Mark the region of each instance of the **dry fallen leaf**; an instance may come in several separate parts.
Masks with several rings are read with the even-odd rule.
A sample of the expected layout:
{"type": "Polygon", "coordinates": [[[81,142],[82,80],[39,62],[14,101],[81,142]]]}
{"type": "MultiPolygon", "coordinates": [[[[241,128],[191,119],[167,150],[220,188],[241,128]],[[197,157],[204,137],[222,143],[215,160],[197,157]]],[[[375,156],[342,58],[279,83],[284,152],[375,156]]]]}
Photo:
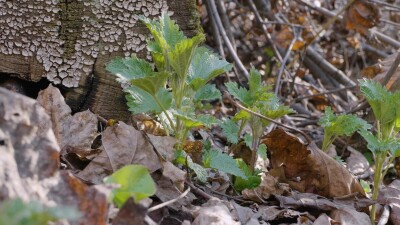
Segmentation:
{"type": "Polygon", "coordinates": [[[370,167],[368,161],[363,154],[353,148],[349,146],[348,146],[346,151],[348,151],[350,152],[350,156],[346,158],[346,166],[349,171],[353,174],[358,175],[362,174],[367,171],[370,167]]]}
{"type": "Polygon", "coordinates": [[[337,221],[341,224],[346,225],[365,225],[370,224],[370,220],[369,216],[365,213],[356,211],[356,210],[349,208],[344,208],[340,209],[337,209],[332,211],[329,215],[333,220],[337,221]]]}
{"type": "Polygon", "coordinates": [[[207,203],[203,204],[201,208],[193,214],[195,218],[191,225],[208,225],[212,224],[219,225],[240,225],[241,223],[233,219],[229,209],[222,201],[214,199],[210,199],[207,203]]]}
{"type": "Polygon", "coordinates": [[[356,179],[341,165],[323,152],[312,142],[307,146],[302,143],[298,138],[278,128],[267,135],[261,142],[266,145],[270,156],[270,160],[272,169],[269,173],[277,177],[280,182],[287,183],[294,189],[299,191],[312,193],[331,198],[348,195],[356,192],[365,194],[363,189],[356,179]]]}
{"type": "Polygon", "coordinates": [[[245,199],[249,199],[260,203],[265,202],[263,201],[267,199],[272,195],[281,195],[285,193],[290,193],[290,189],[287,184],[278,182],[277,178],[274,177],[268,174],[263,173],[261,179],[261,184],[257,187],[253,189],[246,189],[242,191],[242,194],[245,199]]]}
{"type": "MultiPolygon", "coordinates": [[[[372,66],[367,67],[365,68],[361,71],[361,75],[367,78],[372,79],[378,82],[382,83],[385,76],[388,71],[399,53],[399,51],[396,51],[396,52],[386,58],[382,61],[372,66]]],[[[387,83],[386,88],[391,91],[394,91],[399,90],[400,84],[400,67],[398,67],[387,83]]]]}
{"type": "Polygon", "coordinates": [[[63,154],[65,154],[66,149],[68,149],[69,153],[88,154],[92,151],[91,146],[94,140],[98,135],[97,129],[98,123],[97,116],[88,110],[86,111],[77,113],[72,116],[70,107],[66,103],[58,88],[51,85],[49,87],[39,92],[37,100],[40,105],[44,108],[51,119],[52,127],[63,154]]]}
{"type": "Polygon", "coordinates": [[[113,225],[131,225],[129,224],[136,225],[148,225],[145,221],[145,217],[147,212],[147,209],[139,204],[135,204],[135,203],[132,197],[125,202],[125,203],[119,211],[115,218],[113,219],[112,224],[113,225]]]}
{"type": "Polygon", "coordinates": [[[347,30],[354,30],[366,36],[368,29],[373,27],[379,23],[379,9],[373,4],[365,0],[355,0],[346,10],[344,18],[345,25],[347,30]]]}
{"type": "Polygon", "coordinates": [[[391,207],[390,220],[393,224],[400,224],[400,180],[396,179],[391,184],[387,186],[382,188],[382,190],[381,190],[378,198],[378,202],[385,205],[389,205],[391,207]]]}
{"type": "Polygon", "coordinates": [[[151,173],[161,168],[160,161],[152,146],[144,135],[131,126],[129,126],[122,122],[117,123],[119,124],[107,128],[102,134],[103,152],[96,157],[85,169],[77,175],[84,180],[96,183],[101,182],[104,177],[126,165],[133,164],[140,164],[146,166],[151,173]]]}

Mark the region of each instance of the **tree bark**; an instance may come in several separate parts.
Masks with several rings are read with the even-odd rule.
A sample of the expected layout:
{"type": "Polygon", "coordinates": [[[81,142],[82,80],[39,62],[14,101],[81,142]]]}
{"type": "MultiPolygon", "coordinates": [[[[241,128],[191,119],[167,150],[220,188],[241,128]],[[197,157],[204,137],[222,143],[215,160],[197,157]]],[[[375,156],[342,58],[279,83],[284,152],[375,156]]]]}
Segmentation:
{"type": "Polygon", "coordinates": [[[169,12],[179,25],[186,35],[191,36],[199,31],[199,19],[195,0],[100,0],[37,0],[15,1],[0,0],[0,30],[2,34],[0,38],[0,76],[8,75],[15,76],[24,80],[36,82],[45,77],[51,82],[66,90],[65,95],[67,102],[75,112],[88,109],[108,119],[128,120],[130,114],[127,109],[124,95],[119,84],[115,81],[115,77],[105,70],[105,65],[116,56],[128,56],[134,53],[143,58],[148,57],[145,46],[148,33],[146,27],[137,19],[141,15],[152,18],[160,16],[162,12],[169,12]]]}

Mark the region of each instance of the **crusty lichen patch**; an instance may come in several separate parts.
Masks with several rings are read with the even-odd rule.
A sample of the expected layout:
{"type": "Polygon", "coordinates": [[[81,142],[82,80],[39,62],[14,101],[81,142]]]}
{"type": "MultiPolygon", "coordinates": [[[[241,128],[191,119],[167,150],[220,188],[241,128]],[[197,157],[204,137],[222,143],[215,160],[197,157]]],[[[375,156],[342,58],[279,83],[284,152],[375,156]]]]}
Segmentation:
{"type": "Polygon", "coordinates": [[[0,53],[10,55],[16,54],[28,57],[35,57],[42,64],[45,71],[43,75],[56,84],[60,83],[67,87],[77,87],[81,76],[87,75],[91,72],[96,59],[101,55],[109,54],[116,51],[123,52],[126,56],[144,50],[146,35],[139,33],[135,33],[132,28],[136,26],[140,14],[149,17],[157,16],[168,9],[167,0],[43,0],[20,0],[16,1],[0,0],[0,53]]]}

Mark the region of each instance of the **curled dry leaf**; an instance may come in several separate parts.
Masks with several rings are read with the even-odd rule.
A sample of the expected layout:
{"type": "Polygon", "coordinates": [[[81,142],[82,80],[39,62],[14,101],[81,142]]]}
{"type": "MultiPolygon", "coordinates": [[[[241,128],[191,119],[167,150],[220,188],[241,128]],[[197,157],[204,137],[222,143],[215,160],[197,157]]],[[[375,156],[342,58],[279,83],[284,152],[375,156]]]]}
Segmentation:
{"type": "Polygon", "coordinates": [[[261,183],[257,188],[251,189],[246,189],[242,191],[242,194],[245,199],[249,199],[258,202],[262,203],[272,195],[281,195],[285,193],[290,193],[290,189],[288,185],[284,183],[279,183],[277,179],[277,178],[274,177],[268,174],[263,173],[261,179],[262,179],[261,183]]]}
{"type": "Polygon", "coordinates": [[[390,220],[393,224],[400,224],[400,180],[396,179],[398,180],[394,180],[390,185],[381,189],[378,199],[378,202],[385,205],[389,205],[391,207],[390,220]]]}
{"type": "Polygon", "coordinates": [[[350,156],[346,158],[346,166],[349,171],[353,174],[357,175],[362,174],[369,169],[369,165],[368,161],[363,154],[353,148],[349,146],[346,150],[350,152],[350,156]]]}
{"type": "Polygon", "coordinates": [[[355,30],[361,34],[366,35],[368,29],[373,27],[379,23],[379,11],[377,7],[373,4],[365,0],[355,0],[346,10],[344,18],[346,29],[351,30],[355,30]]]}
{"type": "Polygon", "coordinates": [[[107,128],[102,134],[103,151],[82,171],[78,175],[81,179],[95,183],[101,182],[104,177],[126,165],[133,164],[140,164],[146,166],[149,170],[151,172],[161,168],[159,159],[152,146],[141,132],[132,127],[120,121],[118,124],[107,128]]]}
{"type": "MultiPolygon", "coordinates": [[[[396,52],[386,58],[382,61],[372,66],[367,67],[362,70],[361,73],[362,76],[376,81],[382,83],[384,78],[400,51],[396,51],[396,52]]],[[[400,84],[400,67],[398,67],[395,72],[390,78],[386,85],[386,88],[391,91],[394,91],[399,90],[400,84]]]]}
{"type": "Polygon", "coordinates": [[[276,176],[280,182],[289,183],[290,187],[301,192],[308,192],[331,198],[348,195],[355,192],[365,194],[363,189],[356,179],[341,165],[323,152],[312,142],[307,146],[302,143],[297,137],[290,134],[279,128],[278,128],[263,138],[262,143],[266,145],[270,155],[270,160],[272,169],[269,174],[276,176]]]}
{"type": "Polygon", "coordinates": [[[211,199],[206,203],[197,211],[193,214],[195,218],[192,224],[193,225],[207,225],[211,224],[226,225],[237,225],[242,224],[239,222],[234,220],[231,214],[229,209],[222,201],[214,199],[211,199]]]}
{"type": "Polygon", "coordinates": [[[370,221],[369,216],[365,213],[356,211],[356,210],[349,208],[343,208],[341,209],[337,209],[332,211],[329,215],[332,219],[339,222],[339,224],[363,225],[370,224],[370,221]]]}
{"type": "Polygon", "coordinates": [[[332,223],[337,221],[332,221],[332,220],[329,216],[324,213],[322,214],[314,221],[313,225],[321,225],[334,224],[336,223],[332,223]]]}
{"type": "Polygon", "coordinates": [[[98,121],[96,115],[88,110],[86,111],[77,113],[72,116],[70,107],[66,103],[58,88],[51,85],[44,90],[39,92],[37,100],[40,105],[44,108],[51,119],[52,127],[63,154],[64,154],[67,148],[70,153],[74,153],[86,155],[92,150],[91,146],[94,140],[98,135],[97,129],[98,121]]]}

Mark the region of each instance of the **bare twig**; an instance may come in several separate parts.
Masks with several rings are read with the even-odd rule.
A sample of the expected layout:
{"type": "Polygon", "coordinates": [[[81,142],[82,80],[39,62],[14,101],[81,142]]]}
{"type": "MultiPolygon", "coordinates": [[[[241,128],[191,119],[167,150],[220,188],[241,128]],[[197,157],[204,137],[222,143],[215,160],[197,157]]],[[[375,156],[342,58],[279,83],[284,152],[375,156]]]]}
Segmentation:
{"type": "Polygon", "coordinates": [[[187,190],[182,193],[182,194],[175,198],[160,204],[152,207],[148,209],[148,212],[151,212],[162,208],[168,205],[172,204],[180,199],[184,197],[190,192],[191,188],[189,187],[188,186],[187,190]]]}
{"type": "Polygon", "coordinates": [[[344,90],[352,89],[357,87],[356,85],[354,86],[350,86],[336,89],[324,92],[319,93],[317,94],[302,96],[296,98],[292,101],[295,102],[300,101],[300,100],[314,97],[323,95],[335,93],[340,92],[344,90]]]}
{"type": "Polygon", "coordinates": [[[207,0],[208,3],[210,7],[211,11],[212,14],[215,19],[216,23],[218,27],[222,37],[227,47],[229,52],[239,69],[248,80],[249,74],[242,62],[238,56],[231,43],[224,28],[220,17],[216,8],[215,1],[216,0],[207,0]]]}
{"type": "Polygon", "coordinates": [[[223,0],[219,0],[214,3],[216,3],[217,9],[221,17],[221,20],[223,24],[228,37],[235,51],[237,51],[237,49],[234,36],[232,32],[232,26],[228,17],[226,14],[226,11],[223,0]]]}
{"type": "Polygon", "coordinates": [[[396,71],[400,63],[400,52],[398,52],[396,57],[390,68],[386,74],[383,80],[382,81],[382,85],[384,85],[385,86],[389,81],[393,75],[396,71]]]}
{"type": "Polygon", "coordinates": [[[223,49],[222,42],[219,30],[215,21],[215,19],[213,15],[209,3],[208,5],[208,1],[205,2],[205,3],[208,14],[213,32],[212,31],[214,39],[216,46],[217,44],[218,51],[222,58],[225,58],[225,54],[223,49]]]}
{"type": "Polygon", "coordinates": [[[296,128],[286,125],[267,117],[263,115],[253,111],[245,107],[231,97],[229,93],[225,92],[226,95],[232,104],[233,104],[237,107],[249,113],[259,117],[270,122],[275,124],[279,126],[295,132],[300,134],[307,140],[307,144],[306,145],[310,144],[312,141],[312,140],[307,134],[300,130],[296,128]]]}
{"type": "Polygon", "coordinates": [[[216,198],[208,194],[202,190],[196,187],[195,185],[188,181],[185,181],[185,182],[192,190],[194,192],[202,197],[207,200],[213,199],[217,199],[216,198]]]}
{"type": "Polygon", "coordinates": [[[278,71],[278,73],[275,88],[275,92],[274,90],[275,95],[280,96],[278,95],[279,93],[281,77],[285,68],[287,60],[288,60],[290,56],[291,50],[295,43],[298,39],[301,33],[301,31],[299,32],[298,33],[295,27],[292,28],[294,35],[294,36],[289,46],[288,47],[282,62],[278,71]]]}

